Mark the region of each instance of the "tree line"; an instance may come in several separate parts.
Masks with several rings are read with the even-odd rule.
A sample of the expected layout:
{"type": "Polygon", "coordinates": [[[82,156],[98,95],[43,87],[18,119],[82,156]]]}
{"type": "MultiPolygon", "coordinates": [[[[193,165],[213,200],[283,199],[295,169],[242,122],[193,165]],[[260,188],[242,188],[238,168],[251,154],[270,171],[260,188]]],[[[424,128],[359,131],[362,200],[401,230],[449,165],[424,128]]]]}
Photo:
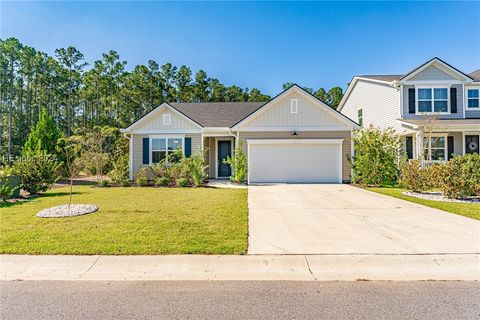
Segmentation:
{"type": "MultiPolygon", "coordinates": [[[[256,88],[251,89],[224,85],[217,78],[209,77],[203,69],[194,73],[186,64],[178,67],[170,63],[160,64],[151,59],[144,65],[137,65],[130,71],[126,70],[127,62],[121,59],[119,54],[113,50],[102,54],[100,59],[88,65],[84,56],[78,49],[71,47],[56,49],[54,57],[22,43],[16,38],[4,39],[0,39],[0,140],[1,156],[21,154],[21,149],[38,120],[42,109],[46,109],[62,133],[68,137],[77,131],[100,126],[125,127],[163,102],[224,102],[247,101],[267,101],[271,98],[256,88]]],[[[342,89],[335,87],[327,91],[322,88],[316,90],[304,88],[334,108],[336,108],[343,94],[342,89]]],[[[282,87],[287,88],[291,83],[285,83],[282,87]]]]}

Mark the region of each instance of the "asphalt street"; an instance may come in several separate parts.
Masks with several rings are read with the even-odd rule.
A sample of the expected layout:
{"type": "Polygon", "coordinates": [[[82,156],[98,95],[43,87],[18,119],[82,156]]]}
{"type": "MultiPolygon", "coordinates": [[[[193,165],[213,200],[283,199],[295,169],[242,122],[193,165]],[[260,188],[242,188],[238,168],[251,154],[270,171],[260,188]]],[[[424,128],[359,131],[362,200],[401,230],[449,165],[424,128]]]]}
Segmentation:
{"type": "Polygon", "coordinates": [[[480,284],[476,282],[371,282],[367,281],[347,282],[297,282],[277,281],[273,282],[173,281],[128,282],[66,281],[4,281],[0,283],[1,295],[1,319],[70,319],[250,319],[457,319],[480,319],[480,284]]]}

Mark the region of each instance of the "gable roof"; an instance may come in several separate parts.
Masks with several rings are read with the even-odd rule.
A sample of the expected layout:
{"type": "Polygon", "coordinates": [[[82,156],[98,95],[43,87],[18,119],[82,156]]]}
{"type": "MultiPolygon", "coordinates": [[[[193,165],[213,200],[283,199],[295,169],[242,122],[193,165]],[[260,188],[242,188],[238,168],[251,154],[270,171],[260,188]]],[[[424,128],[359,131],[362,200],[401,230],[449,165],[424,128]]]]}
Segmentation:
{"type": "Polygon", "coordinates": [[[305,95],[314,100],[329,113],[333,115],[336,118],[343,122],[353,126],[354,127],[359,127],[359,124],[354,121],[345,115],[327,105],[317,97],[303,88],[297,84],[293,84],[288,88],[278,94],[267,102],[262,105],[244,118],[237,122],[231,127],[236,129],[241,126],[246,122],[252,119],[259,114],[267,109],[272,105],[274,101],[279,99],[283,96],[294,90],[300,93],[305,95]]]}
{"type": "Polygon", "coordinates": [[[171,106],[204,127],[231,127],[242,119],[256,110],[266,102],[207,102],[205,103],[170,103],[171,106]]]}
{"type": "Polygon", "coordinates": [[[470,78],[471,78],[476,82],[480,82],[480,69],[478,69],[469,74],[470,78]]]}
{"type": "Polygon", "coordinates": [[[473,80],[470,76],[457,69],[444,61],[437,57],[435,57],[430,60],[419,66],[403,76],[400,80],[400,81],[404,81],[411,77],[415,75],[429,66],[435,63],[453,72],[466,78],[467,79],[473,80]]]}
{"type": "Polygon", "coordinates": [[[389,82],[396,81],[400,80],[403,76],[404,75],[360,75],[355,77],[362,78],[371,79],[376,80],[389,82]]]}

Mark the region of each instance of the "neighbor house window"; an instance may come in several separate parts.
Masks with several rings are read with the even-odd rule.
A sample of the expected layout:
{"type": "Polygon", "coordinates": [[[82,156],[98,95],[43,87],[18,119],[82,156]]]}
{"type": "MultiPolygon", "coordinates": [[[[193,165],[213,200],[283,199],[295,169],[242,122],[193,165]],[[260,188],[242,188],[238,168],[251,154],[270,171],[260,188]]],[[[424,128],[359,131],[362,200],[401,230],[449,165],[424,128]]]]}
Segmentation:
{"type": "Polygon", "coordinates": [[[163,114],[162,119],[162,125],[170,125],[171,123],[171,115],[169,114],[163,114]]]}
{"type": "Polygon", "coordinates": [[[418,88],[418,113],[444,113],[448,112],[448,88],[418,88]]]}
{"type": "Polygon", "coordinates": [[[291,113],[294,114],[298,113],[298,99],[290,99],[290,105],[291,113]]]}
{"type": "Polygon", "coordinates": [[[424,159],[428,161],[445,161],[447,152],[446,149],[446,137],[432,137],[430,138],[424,138],[424,159]]]}
{"type": "Polygon", "coordinates": [[[467,107],[470,108],[480,108],[479,99],[479,95],[480,89],[468,89],[467,94],[468,101],[467,102],[467,107]]]}
{"type": "Polygon", "coordinates": [[[358,112],[358,123],[362,128],[363,124],[363,109],[358,109],[357,114],[358,112]]]}
{"type": "Polygon", "coordinates": [[[158,163],[164,159],[168,162],[174,162],[179,160],[172,157],[173,152],[178,149],[183,150],[183,138],[151,138],[151,163],[158,163]]]}

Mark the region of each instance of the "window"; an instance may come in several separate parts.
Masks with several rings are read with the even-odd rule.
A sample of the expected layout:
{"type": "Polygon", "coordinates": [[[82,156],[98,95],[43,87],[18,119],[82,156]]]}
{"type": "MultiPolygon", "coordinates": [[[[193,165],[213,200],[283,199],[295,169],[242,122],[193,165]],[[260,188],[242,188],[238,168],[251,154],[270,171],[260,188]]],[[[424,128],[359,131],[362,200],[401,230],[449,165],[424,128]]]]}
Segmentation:
{"type": "Polygon", "coordinates": [[[162,119],[162,125],[170,125],[171,123],[171,114],[163,114],[162,119]]]}
{"type": "Polygon", "coordinates": [[[467,107],[470,108],[480,108],[479,99],[479,95],[480,89],[468,89],[467,94],[468,101],[467,102],[467,107]]]}
{"type": "Polygon", "coordinates": [[[438,137],[424,138],[424,160],[435,162],[436,161],[438,162],[446,160],[446,153],[447,155],[446,146],[446,138],[442,136],[443,137],[438,137]]]}
{"type": "Polygon", "coordinates": [[[298,99],[290,99],[290,105],[291,113],[294,114],[298,113],[298,99]]]}
{"type": "Polygon", "coordinates": [[[418,113],[448,113],[448,88],[418,88],[418,113]]]}
{"type": "Polygon", "coordinates": [[[151,163],[158,163],[164,159],[168,162],[175,162],[181,159],[174,159],[172,156],[174,151],[179,149],[183,151],[183,138],[151,138],[151,163]]]}
{"type": "Polygon", "coordinates": [[[357,114],[358,112],[358,123],[362,128],[363,124],[363,109],[359,108],[361,109],[358,109],[357,114]]]}

